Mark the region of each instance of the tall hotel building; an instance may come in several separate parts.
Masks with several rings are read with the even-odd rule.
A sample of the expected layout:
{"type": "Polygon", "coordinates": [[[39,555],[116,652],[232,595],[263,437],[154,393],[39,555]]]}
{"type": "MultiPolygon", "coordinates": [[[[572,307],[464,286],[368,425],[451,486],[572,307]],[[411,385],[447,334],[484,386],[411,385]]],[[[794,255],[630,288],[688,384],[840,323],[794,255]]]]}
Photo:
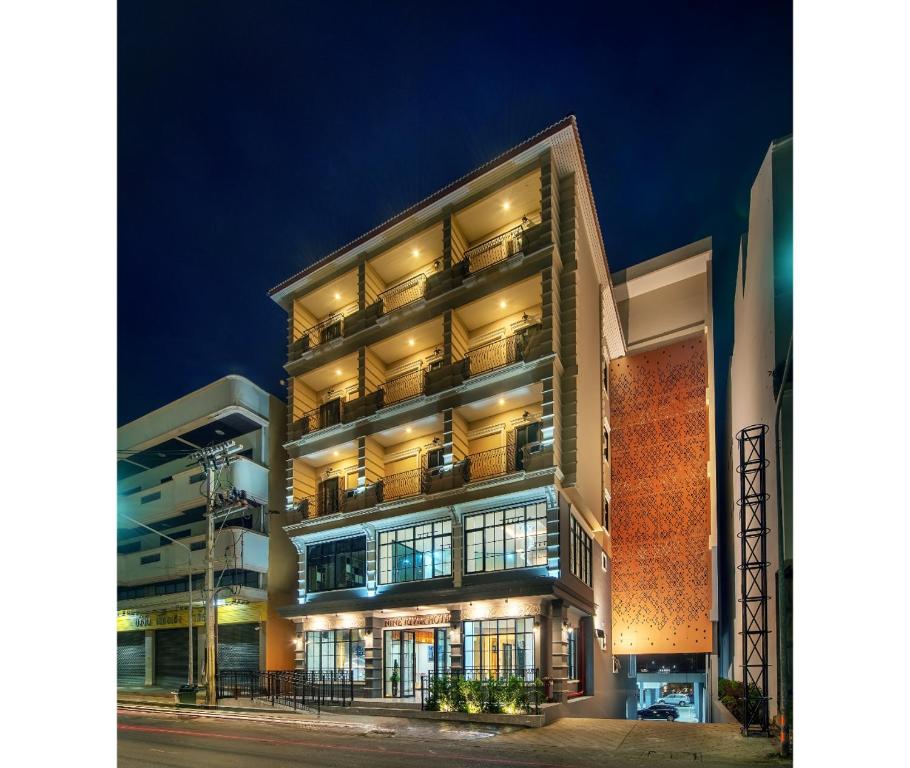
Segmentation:
{"type": "MultiPolygon", "coordinates": [[[[612,527],[624,508],[611,503],[610,397],[611,363],[628,352],[575,120],[570,116],[274,287],[269,295],[288,312],[288,454],[286,531],[299,552],[298,601],[279,610],[297,627],[296,665],[312,671],[349,670],[362,697],[418,697],[429,676],[448,671],[479,678],[515,674],[542,678],[564,714],[623,716],[637,701],[635,653],[645,653],[644,636],[618,646],[611,613],[612,527]]],[[[649,600],[627,579],[630,627],[651,610],[649,600]]],[[[704,652],[702,635],[689,647],[680,639],[679,652],[704,652]]],[[[708,533],[697,556],[709,560],[708,533]]]]}

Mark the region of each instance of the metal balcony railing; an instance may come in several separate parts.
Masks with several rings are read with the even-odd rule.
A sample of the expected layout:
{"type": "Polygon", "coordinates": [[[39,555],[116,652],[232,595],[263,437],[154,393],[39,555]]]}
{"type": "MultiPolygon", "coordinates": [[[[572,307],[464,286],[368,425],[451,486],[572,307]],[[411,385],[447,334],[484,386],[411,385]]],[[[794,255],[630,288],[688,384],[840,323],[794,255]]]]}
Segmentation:
{"type": "Polygon", "coordinates": [[[517,227],[469,249],[465,252],[461,261],[466,265],[467,274],[472,274],[501,262],[522,251],[524,244],[524,231],[522,226],[517,227]]]}
{"type": "Polygon", "coordinates": [[[288,441],[297,440],[308,434],[327,427],[335,425],[341,422],[344,405],[340,398],[323,405],[304,414],[290,425],[288,431],[288,441]]]}
{"type": "Polygon", "coordinates": [[[515,363],[521,359],[522,341],[524,337],[518,334],[513,335],[487,343],[468,352],[465,357],[465,376],[470,377],[515,363]]]}
{"type": "Polygon", "coordinates": [[[295,359],[309,350],[343,335],[343,315],[335,314],[307,329],[300,336],[291,346],[291,357],[295,359]]]}
{"type": "Polygon", "coordinates": [[[418,495],[425,491],[425,470],[419,468],[386,476],[382,481],[383,485],[382,501],[391,501],[418,495]]]}
{"type": "Polygon", "coordinates": [[[382,392],[381,407],[383,407],[421,395],[424,391],[425,373],[424,368],[400,375],[389,380],[381,387],[382,392]]]}
{"type": "Polygon", "coordinates": [[[472,454],[467,457],[468,469],[468,477],[471,482],[500,476],[506,474],[510,471],[506,447],[500,447],[472,454]]]}
{"type": "Polygon", "coordinates": [[[339,513],[342,509],[342,490],[326,491],[317,494],[302,497],[295,505],[296,514],[301,520],[339,513]]]}
{"type": "Polygon", "coordinates": [[[382,305],[382,312],[385,314],[407,305],[423,297],[426,289],[426,276],[421,274],[407,280],[380,293],[378,298],[382,305]]]}

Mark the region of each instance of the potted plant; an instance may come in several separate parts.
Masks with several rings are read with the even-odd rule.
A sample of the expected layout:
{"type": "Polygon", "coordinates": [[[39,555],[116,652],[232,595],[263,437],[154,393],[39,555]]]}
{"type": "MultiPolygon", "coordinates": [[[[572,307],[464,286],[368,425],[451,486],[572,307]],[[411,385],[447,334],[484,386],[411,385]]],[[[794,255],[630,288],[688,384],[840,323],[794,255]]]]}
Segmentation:
{"type": "Polygon", "coordinates": [[[390,681],[392,686],[392,697],[398,697],[398,688],[400,680],[399,668],[399,664],[398,660],[394,660],[394,667],[392,673],[390,677],[390,681]]]}

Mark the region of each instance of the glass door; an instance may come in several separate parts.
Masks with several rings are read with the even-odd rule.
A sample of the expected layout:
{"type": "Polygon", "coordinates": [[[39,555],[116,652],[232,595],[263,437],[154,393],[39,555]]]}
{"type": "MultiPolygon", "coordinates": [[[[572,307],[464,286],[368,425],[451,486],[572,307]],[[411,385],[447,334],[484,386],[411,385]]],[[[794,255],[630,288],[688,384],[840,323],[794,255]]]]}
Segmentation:
{"type": "Polygon", "coordinates": [[[514,465],[516,470],[522,470],[524,467],[524,452],[523,450],[526,445],[538,443],[541,435],[539,422],[534,422],[529,424],[518,427],[515,431],[515,444],[514,465]]]}
{"type": "Polygon", "coordinates": [[[384,696],[402,698],[414,696],[415,660],[415,641],[414,632],[409,630],[386,630],[384,640],[384,696]]]}
{"type": "Polygon", "coordinates": [[[434,646],[433,671],[435,676],[443,675],[449,672],[451,664],[451,656],[449,642],[449,635],[448,628],[443,627],[434,629],[434,646]]]}

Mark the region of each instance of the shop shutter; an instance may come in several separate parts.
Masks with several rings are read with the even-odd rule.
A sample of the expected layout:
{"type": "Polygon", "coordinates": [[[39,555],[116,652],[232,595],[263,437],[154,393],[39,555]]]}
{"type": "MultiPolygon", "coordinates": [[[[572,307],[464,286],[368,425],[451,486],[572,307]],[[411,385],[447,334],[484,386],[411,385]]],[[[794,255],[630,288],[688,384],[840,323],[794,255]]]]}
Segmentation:
{"type": "Polygon", "coordinates": [[[259,670],[259,632],[256,624],[231,624],[218,626],[218,669],[222,671],[237,670],[259,670]]]}
{"type": "MultiPolygon", "coordinates": [[[[160,687],[174,688],[187,682],[188,639],[186,627],[181,629],[155,630],[155,640],[156,646],[155,659],[156,685],[160,687]]],[[[195,645],[196,636],[194,631],[194,679],[198,679],[198,656],[195,645]]]]}
{"type": "Polygon", "coordinates": [[[118,687],[126,687],[143,686],[145,682],[145,631],[117,632],[117,681],[118,687]]]}

